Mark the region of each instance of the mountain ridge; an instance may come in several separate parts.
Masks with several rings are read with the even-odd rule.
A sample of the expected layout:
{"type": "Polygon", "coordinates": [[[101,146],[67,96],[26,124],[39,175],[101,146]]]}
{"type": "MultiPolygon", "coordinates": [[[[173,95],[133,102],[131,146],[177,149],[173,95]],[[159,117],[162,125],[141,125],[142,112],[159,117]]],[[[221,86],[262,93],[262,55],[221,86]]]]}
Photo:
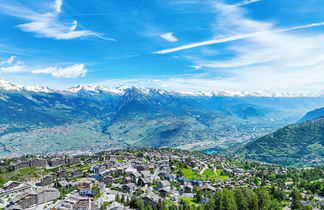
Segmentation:
{"type": "Polygon", "coordinates": [[[115,90],[105,89],[101,86],[78,86],[70,91],[49,92],[37,86],[30,91],[24,87],[2,81],[8,90],[0,89],[0,154],[3,155],[48,152],[49,146],[54,151],[66,150],[76,148],[89,148],[92,144],[107,145],[123,145],[129,147],[173,147],[198,151],[214,148],[219,149],[228,149],[274,131],[297,120],[309,110],[324,106],[324,100],[320,97],[265,97],[219,96],[185,95],[175,92],[170,92],[154,88],[120,87],[115,90]]]}
{"type": "Polygon", "coordinates": [[[299,121],[296,122],[298,123],[305,122],[311,120],[322,117],[324,116],[324,106],[323,108],[319,108],[306,113],[299,121]]]}
{"type": "Polygon", "coordinates": [[[231,156],[239,158],[256,160],[270,163],[286,165],[287,166],[311,166],[322,165],[324,162],[324,117],[320,117],[315,119],[289,125],[276,131],[276,132],[266,135],[248,143],[244,146],[237,149],[231,152],[231,156]]]}
{"type": "Polygon", "coordinates": [[[259,91],[228,91],[224,90],[206,91],[198,91],[194,92],[188,91],[168,91],[158,88],[154,88],[134,87],[136,86],[129,87],[121,85],[115,88],[111,88],[101,85],[97,85],[85,84],[81,85],[73,86],[65,90],[59,90],[39,85],[31,85],[25,86],[12,83],[4,79],[0,79],[0,89],[6,91],[21,91],[34,92],[55,93],[78,94],[76,93],[84,92],[101,93],[99,92],[108,93],[119,95],[125,94],[126,89],[136,88],[144,93],[148,93],[154,91],[164,94],[184,96],[196,96],[211,97],[215,96],[234,97],[293,97],[324,97],[324,92],[320,91],[317,93],[300,94],[288,93],[272,92],[274,93],[259,91]]]}

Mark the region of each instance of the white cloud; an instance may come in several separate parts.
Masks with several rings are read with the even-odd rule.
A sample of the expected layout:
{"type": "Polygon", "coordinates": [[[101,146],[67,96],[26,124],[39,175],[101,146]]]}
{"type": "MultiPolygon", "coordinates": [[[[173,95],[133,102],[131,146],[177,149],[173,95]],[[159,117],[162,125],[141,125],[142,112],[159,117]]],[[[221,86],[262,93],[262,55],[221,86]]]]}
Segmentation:
{"type": "Polygon", "coordinates": [[[236,6],[243,6],[253,3],[263,1],[261,0],[248,0],[244,1],[235,5],[236,6]]]}
{"type": "Polygon", "coordinates": [[[1,67],[0,68],[1,71],[12,72],[18,72],[22,70],[24,66],[18,65],[11,65],[13,66],[1,67]]]}
{"type": "Polygon", "coordinates": [[[202,66],[196,65],[194,65],[190,66],[196,70],[198,70],[202,68],[202,66]]]}
{"type": "Polygon", "coordinates": [[[168,33],[161,34],[160,37],[165,40],[169,42],[175,42],[179,40],[174,36],[172,32],[168,32],[168,33]]]}
{"type": "Polygon", "coordinates": [[[322,26],[324,25],[324,22],[318,22],[320,23],[315,23],[287,28],[274,30],[268,30],[257,32],[244,34],[240,34],[227,37],[223,38],[209,40],[195,43],[173,48],[162,50],[154,52],[154,53],[159,54],[163,54],[175,52],[188,49],[199,47],[203,46],[212,45],[229,42],[238,40],[251,38],[253,37],[265,35],[269,33],[286,32],[300,29],[304,29],[313,27],[322,26]]]}
{"type": "Polygon", "coordinates": [[[55,3],[55,10],[57,13],[61,13],[62,11],[61,6],[62,8],[63,0],[56,0],[55,3]]]}
{"type": "Polygon", "coordinates": [[[187,89],[191,87],[198,87],[204,89],[239,90],[263,90],[285,92],[314,92],[323,90],[324,84],[324,34],[320,31],[304,33],[304,29],[323,26],[324,22],[320,22],[309,24],[283,28],[276,27],[274,23],[254,20],[247,17],[248,11],[242,7],[243,3],[236,5],[229,5],[218,2],[213,3],[216,20],[211,20],[215,23],[217,30],[211,29],[218,38],[155,52],[161,54],[175,52],[183,50],[182,55],[193,63],[194,66],[199,66],[203,67],[205,75],[200,74],[199,78],[190,77],[184,78],[176,77],[164,80],[163,86],[170,87],[173,85],[180,88],[187,89]],[[217,50],[217,55],[207,55],[202,53],[201,49],[195,49],[202,46],[210,50],[217,50]],[[225,45],[216,45],[220,43],[228,43],[225,45]],[[223,51],[228,56],[222,56],[223,51]],[[184,51],[187,49],[193,49],[190,51],[184,51]],[[224,35],[220,36],[222,31],[224,35]]]}
{"type": "Polygon", "coordinates": [[[78,38],[84,37],[93,36],[106,40],[116,40],[114,39],[105,37],[99,33],[93,32],[89,30],[83,30],[77,29],[78,25],[77,19],[72,21],[65,22],[61,21],[60,14],[62,12],[61,8],[64,0],[55,0],[54,7],[48,9],[54,10],[51,12],[38,12],[24,7],[20,5],[12,5],[8,4],[0,3],[0,11],[6,14],[24,19],[29,22],[17,25],[17,27],[26,32],[30,32],[36,34],[37,37],[43,37],[56,39],[61,40],[73,39],[78,38]]]}
{"type": "Polygon", "coordinates": [[[41,69],[33,70],[32,73],[37,74],[49,74],[56,78],[73,78],[84,77],[86,74],[88,70],[86,68],[84,64],[76,64],[66,67],[50,67],[41,69]]]}
{"type": "Polygon", "coordinates": [[[13,72],[17,72],[23,70],[24,66],[23,62],[18,60],[17,60],[15,56],[12,56],[7,59],[0,61],[0,71],[13,72]]]}

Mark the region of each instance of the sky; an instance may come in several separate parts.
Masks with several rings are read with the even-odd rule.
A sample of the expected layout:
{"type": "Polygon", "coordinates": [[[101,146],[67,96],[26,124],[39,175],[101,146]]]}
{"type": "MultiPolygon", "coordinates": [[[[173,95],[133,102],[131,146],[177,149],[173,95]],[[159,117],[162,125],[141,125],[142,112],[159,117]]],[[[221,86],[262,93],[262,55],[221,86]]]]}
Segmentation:
{"type": "Polygon", "coordinates": [[[200,91],[205,90],[259,91],[278,92],[305,93],[324,91],[324,0],[318,0],[198,0],[32,0],[0,0],[0,77],[9,81],[25,85],[38,84],[58,89],[64,89],[79,84],[97,84],[113,87],[121,85],[160,88],[168,90],[200,91]]]}

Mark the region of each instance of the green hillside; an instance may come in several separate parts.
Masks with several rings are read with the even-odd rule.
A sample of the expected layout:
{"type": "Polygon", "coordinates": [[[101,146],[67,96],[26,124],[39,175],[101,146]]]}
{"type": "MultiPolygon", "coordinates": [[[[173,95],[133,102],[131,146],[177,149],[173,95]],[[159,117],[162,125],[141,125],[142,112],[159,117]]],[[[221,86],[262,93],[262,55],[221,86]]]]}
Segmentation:
{"type": "Polygon", "coordinates": [[[249,159],[290,166],[306,166],[323,165],[324,161],[324,117],[313,120],[302,123],[290,125],[279,130],[271,134],[267,135],[247,144],[246,146],[236,151],[234,157],[249,159]]]}

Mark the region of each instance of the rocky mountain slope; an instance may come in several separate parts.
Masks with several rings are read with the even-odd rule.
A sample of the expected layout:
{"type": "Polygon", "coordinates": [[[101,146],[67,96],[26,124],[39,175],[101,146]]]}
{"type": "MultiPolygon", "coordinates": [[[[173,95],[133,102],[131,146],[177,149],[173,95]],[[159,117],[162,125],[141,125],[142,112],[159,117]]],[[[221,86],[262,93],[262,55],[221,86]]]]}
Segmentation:
{"type": "Polygon", "coordinates": [[[191,93],[185,92],[170,92],[159,89],[149,88],[124,87],[110,88],[100,86],[82,85],[61,91],[39,86],[21,86],[0,79],[0,155],[18,155],[24,153],[37,153],[86,148],[94,144],[115,147],[176,147],[195,150],[218,149],[226,149],[266,134],[297,120],[307,111],[324,105],[323,97],[315,97],[269,96],[258,94],[219,91],[191,93]]]}

